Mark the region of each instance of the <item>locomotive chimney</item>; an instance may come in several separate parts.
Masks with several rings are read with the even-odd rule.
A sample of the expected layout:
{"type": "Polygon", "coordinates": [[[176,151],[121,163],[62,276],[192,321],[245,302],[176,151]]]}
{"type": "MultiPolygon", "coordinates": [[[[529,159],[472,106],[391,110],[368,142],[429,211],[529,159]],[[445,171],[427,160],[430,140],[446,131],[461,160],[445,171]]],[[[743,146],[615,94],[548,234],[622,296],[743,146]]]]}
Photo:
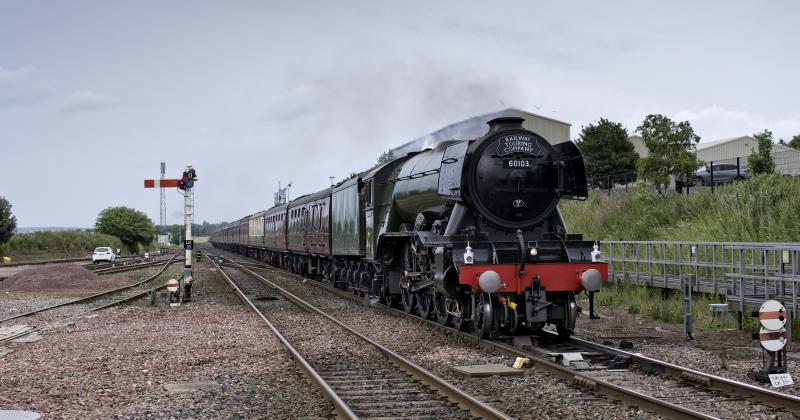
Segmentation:
{"type": "Polygon", "coordinates": [[[515,128],[521,129],[525,118],[517,117],[500,117],[491,120],[487,123],[489,126],[489,130],[487,134],[491,134],[499,130],[515,128]]]}

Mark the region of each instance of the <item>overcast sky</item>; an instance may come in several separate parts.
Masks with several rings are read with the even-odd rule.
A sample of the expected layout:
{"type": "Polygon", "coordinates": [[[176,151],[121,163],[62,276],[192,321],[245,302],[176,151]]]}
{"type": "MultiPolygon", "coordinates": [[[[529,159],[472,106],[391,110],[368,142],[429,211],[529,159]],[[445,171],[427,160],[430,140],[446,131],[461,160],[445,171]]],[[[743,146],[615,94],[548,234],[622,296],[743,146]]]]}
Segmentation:
{"type": "MultiPolygon", "coordinates": [[[[704,141],[749,134],[767,127],[784,139],[800,133],[800,43],[798,2],[568,2],[405,1],[233,2],[169,1],[0,1],[0,194],[11,201],[19,226],[92,226],[100,209],[121,204],[143,210],[158,223],[158,191],[143,189],[143,179],[158,177],[159,161],[167,162],[168,177],[177,177],[185,163],[192,163],[198,172],[196,221],[229,221],[270,206],[278,181],[294,181],[291,196],[315,191],[354,171],[370,167],[381,152],[458,120],[513,106],[571,123],[573,139],[585,125],[603,116],[634,130],[647,113],[661,113],[680,120],[689,120],[704,141]]],[[[181,223],[182,197],[174,190],[167,190],[168,223],[181,223]]]]}

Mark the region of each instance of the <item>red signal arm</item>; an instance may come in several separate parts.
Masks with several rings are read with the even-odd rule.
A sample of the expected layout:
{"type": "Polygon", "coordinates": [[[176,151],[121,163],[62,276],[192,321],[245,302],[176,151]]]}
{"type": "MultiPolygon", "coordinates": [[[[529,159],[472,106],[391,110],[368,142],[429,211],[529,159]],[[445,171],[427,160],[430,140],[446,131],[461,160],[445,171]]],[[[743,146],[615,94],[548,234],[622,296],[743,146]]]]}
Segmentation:
{"type": "Polygon", "coordinates": [[[178,188],[180,180],[176,179],[163,179],[159,180],[144,180],[144,188],[178,188]]]}

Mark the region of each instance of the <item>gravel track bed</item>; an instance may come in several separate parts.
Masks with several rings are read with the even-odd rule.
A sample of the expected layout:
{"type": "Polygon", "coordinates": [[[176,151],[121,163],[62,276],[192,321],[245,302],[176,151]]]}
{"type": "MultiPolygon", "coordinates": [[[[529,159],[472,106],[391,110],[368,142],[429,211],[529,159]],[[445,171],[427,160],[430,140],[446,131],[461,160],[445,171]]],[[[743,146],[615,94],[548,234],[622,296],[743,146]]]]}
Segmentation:
{"type": "Polygon", "coordinates": [[[738,396],[675,380],[669,377],[648,375],[640,370],[636,369],[626,372],[610,372],[606,371],[586,372],[589,375],[628,389],[632,389],[641,393],[669,401],[680,406],[684,407],[722,419],[742,419],[742,413],[747,413],[747,417],[751,419],[793,419],[797,416],[785,410],[776,408],[738,396]]]}
{"type": "MultiPolygon", "coordinates": [[[[332,386],[339,392],[340,385],[335,382],[356,377],[370,383],[369,388],[373,390],[391,391],[401,389],[413,389],[413,393],[396,391],[391,396],[392,406],[375,406],[371,403],[360,401],[349,396],[342,397],[361,417],[370,414],[376,415],[379,410],[381,416],[407,416],[432,415],[440,419],[459,419],[470,418],[469,413],[454,406],[406,375],[401,373],[375,348],[317,314],[311,313],[288,301],[263,283],[236,269],[225,269],[237,285],[249,296],[281,333],[303,356],[314,369],[327,381],[333,380],[332,386]],[[434,412],[428,409],[420,410],[399,406],[403,402],[432,400],[437,407],[434,412]]],[[[359,384],[358,391],[362,391],[363,384],[359,384]]]]}
{"type": "Polygon", "coordinates": [[[0,294],[0,318],[4,318],[27,312],[44,308],[50,306],[76,300],[75,296],[63,297],[56,297],[48,295],[28,294],[0,294]]]}
{"type": "MultiPolygon", "coordinates": [[[[43,312],[1,323],[0,326],[19,324],[24,324],[39,327],[44,327],[62,320],[76,316],[100,305],[110,303],[115,300],[146,290],[154,285],[160,285],[170,274],[175,275],[175,270],[171,266],[162,274],[142,286],[84,303],[69,305],[43,312]]],[[[31,310],[42,309],[54,304],[77,300],[98,292],[93,292],[78,297],[62,298],[26,299],[28,294],[14,294],[15,302],[3,311],[4,317],[24,313],[21,309],[31,310]]],[[[124,273],[132,283],[138,282],[153,275],[159,271],[161,267],[152,267],[145,270],[124,273]]]]}
{"type": "Polygon", "coordinates": [[[193,302],[178,309],[168,309],[162,299],[159,307],[127,306],[112,308],[79,320],[75,324],[46,334],[42,340],[32,343],[10,343],[13,352],[0,358],[0,408],[40,411],[47,418],[270,418],[328,418],[332,407],[296,370],[293,362],[279,341],[249,310],[245,309],[216,272],[205,264],[197,264],[193,302]],[[168,393],[163,385],[186,382],[205,382],[205,389],[182,393],[168,393]]]}
{"type": "Polygon", "coordinates": [[[84,261],[77,262],[61,262],[43,265],[31,264],[11,266],[5,266],[0,263],[0,277],[9,277],[21,271],[24,271],[32,268],[36,268],[55,265],[59,264],[68,265],[76,265],[81,266],[87,263],[84,261]]]}
{"type": "Polygon", "coordinates": [[[528,369],[523,376],[509,377],[498,376],[475,378],[465,377],[452,371],[452,366],[480,364],[501,363],[510,366],[514,361],[499,354],[477,349],[459,338],[377,309],[371,309],[311,285],[304,284],[298,279],[273,270],[257,270],[260,274],[350,326],[428,369],[451,383],[487,403],[517,418],[599,418],[610,419],[625,418],[638,419],[659,417],[643,410],[581,390],[546,372],[528,369]]]}
{"type": "MultiPolygon", "coordinates": [[[[668,338],[625,338],[634,345],[634,352],[640,353],[645,356],[683,366],[729,379],[768,389],[789,395],[800,396],[800,384],[777,388],[773,388],[768,384],[757,382],[747,375],[753,370],[762,368],[761,351],[755,339],[745,343],[734,341],[728,346],[714,343],[706,343],[700,339],[690,341],[681,339],[682,333],[671,334],[668,338]]],[[[586,340],[608,345],[609,341],[595,331],[585,328],[578,332],[580,337],[586,340]]],[[[790,355],[787,361],[789,373],[800,371],[800,361],[790,355]]],[[[667,331],[660,331],[663,335],[667,331]]]]}

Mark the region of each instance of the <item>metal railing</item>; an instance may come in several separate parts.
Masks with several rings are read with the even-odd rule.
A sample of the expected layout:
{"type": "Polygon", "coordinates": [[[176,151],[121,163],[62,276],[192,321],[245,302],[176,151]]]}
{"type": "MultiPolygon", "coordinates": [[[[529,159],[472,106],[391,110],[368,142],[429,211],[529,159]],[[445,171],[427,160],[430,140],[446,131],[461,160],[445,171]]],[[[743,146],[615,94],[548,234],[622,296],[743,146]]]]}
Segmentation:
{"type": "MultiPolygon", "coordinates": [[[[722,186],[738,179],[748,179],[751,175],[747,169],[748,156],[725,159],[713,160],[704,163],[705,173],[695,175],[687,179],[683,177],[674,177],[674,190],[679,193],[689,194],[700,189],[709,189],[713,194],[717,186],[722,186]]],[[[587,184],[588,188],[599,193],[608,194],[620,192],[628,192],[629,188],[637,181],[638,177],[635,171],[612,175],[592,175],[587,178],[587,184]]],[[[794,150],[773,150],[772,155],[775,173],[800,181],[800,153],[794,150]]],[[[666,191],[673,190],[669,186],[666,191]]]]}
{"type": "Polygon", "coordinates": [[[625,281],[648,287],[681,290],[683,280],[689,279],[695,292],[724,295],[731,308],[741,313],[758,308],[765,299],[780,299],[797,317],[800,273],[798,261],[800,254],[800,243],[693,242],[689,241],[604,241],[601,246],[609,266],[609,281],[618,282],[625,281]]]}

